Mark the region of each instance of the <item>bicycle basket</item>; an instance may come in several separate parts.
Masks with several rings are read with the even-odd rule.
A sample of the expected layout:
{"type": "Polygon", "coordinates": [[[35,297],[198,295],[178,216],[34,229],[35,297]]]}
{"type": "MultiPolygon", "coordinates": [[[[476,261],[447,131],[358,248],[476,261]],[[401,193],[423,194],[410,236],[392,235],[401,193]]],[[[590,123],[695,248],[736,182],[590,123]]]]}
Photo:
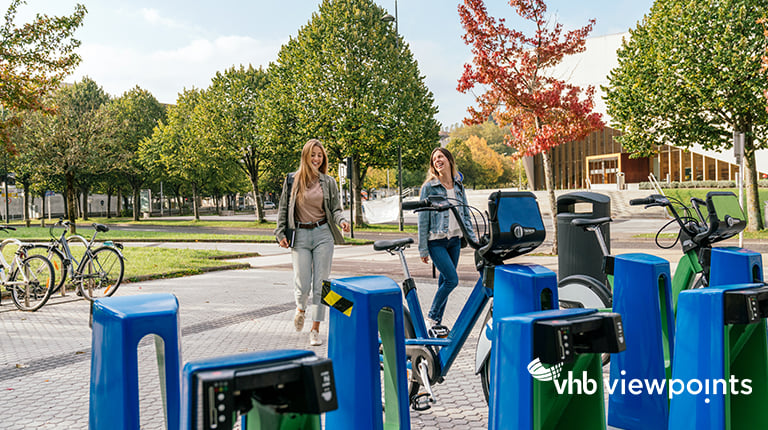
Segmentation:
{"type": "Polygon", "coordinates": [[[490,235],[489,242],[478,251],[480,256],[494,264],[502,264],[506,260],[532,251],[544,241],[546,234],[537,201],[534,194],[530,192],[506,192],[498,191],[490,195],[488,204],[490,235]]]}

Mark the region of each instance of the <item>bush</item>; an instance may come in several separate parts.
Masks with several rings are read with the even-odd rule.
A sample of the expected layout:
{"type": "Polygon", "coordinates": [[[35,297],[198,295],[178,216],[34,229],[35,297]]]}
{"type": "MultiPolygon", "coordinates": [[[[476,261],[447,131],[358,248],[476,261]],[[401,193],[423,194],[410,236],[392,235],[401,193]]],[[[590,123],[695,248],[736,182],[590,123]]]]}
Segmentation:
{"type": "Polygon", "coordinates": [[[638,184],[638,188],[641,190],[649,190],[653,189],[653,185],[649,182],[641,182],[638,184]]]}

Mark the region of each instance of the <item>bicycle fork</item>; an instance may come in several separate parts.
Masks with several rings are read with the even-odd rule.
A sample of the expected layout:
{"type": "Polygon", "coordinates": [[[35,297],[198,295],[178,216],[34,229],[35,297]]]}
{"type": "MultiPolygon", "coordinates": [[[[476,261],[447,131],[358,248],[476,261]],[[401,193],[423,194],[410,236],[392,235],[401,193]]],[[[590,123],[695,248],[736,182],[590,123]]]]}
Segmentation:
{"type": "MultiPolygon", "coordinates": [[[[430,368],[435,370],[434,357],[431,351],[423,346],[415,346],[406,346],[406,355],[411,359],[411,369],[413,376],[419,380],[423,391],[418,392],[412,399],[409,399],[414,410],[422,411],[429,409],[436,400],[430,384],[430,368]]],[[[410,274],[404,252],[403,248],[397,250],[404,273],[403,292],[407,302],[416,336],[420,338],[427,338],[428,336],[416,290],[415,282],[410,274]]]]}

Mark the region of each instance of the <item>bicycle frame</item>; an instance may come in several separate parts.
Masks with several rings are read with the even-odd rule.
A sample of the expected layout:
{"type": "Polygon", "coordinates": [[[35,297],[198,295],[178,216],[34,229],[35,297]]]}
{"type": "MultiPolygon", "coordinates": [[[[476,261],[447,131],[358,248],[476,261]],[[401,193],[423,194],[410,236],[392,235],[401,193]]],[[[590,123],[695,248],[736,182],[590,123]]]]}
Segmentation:
{"type": "Polygon", "coordinates": [[[429,338],[417,293],[415,288],[409,289],[405,294],[406,303],[411,314],[416,338],[405,340],[405,345],[416,345],[440,348],[436,355],[438,359],[439,368],[434,369],[435,375],[432,379],[439,380],[447,373],[470,334],[474,326],[492,295],[492,289],[483,286],[483,279],[481,275],[471,292],[456,320],[454,327],[446,338],[429,338]]]}

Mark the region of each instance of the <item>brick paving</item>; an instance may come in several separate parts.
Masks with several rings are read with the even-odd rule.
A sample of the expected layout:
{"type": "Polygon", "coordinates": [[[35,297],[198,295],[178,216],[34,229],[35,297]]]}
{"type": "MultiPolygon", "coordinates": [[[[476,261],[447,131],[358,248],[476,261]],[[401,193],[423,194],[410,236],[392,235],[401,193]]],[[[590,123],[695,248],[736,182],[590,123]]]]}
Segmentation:
{"type": "MultiPolygon", "coordinates": [[[[293,327],[293,296],[289,256],[286,251],[272,244],[174,244],[131,244],[131,246],[210,247],[234,251],[258,251],[262,256],[240,260],[251,264],[252,269],[208,273],[192,277],[151,281],[122,285],[117,294],[126,295],[168,292],[179,298],[182,329],[182,358],[184,362],[244,352],[278,349],[310,349],[320,356],[327,356],[326,346],[309,347],[307,331],[296,333],[293,327]]],[[[8,299],[0,307],[0,403],[3,407],[0,429],[87,429],[91,339],[88,302],[73,296],[55,297],[40,311],[33,313],[19,312],[8,299]]],[[[488,410],[484,400],[479,379],[474,373],[474,348],[480,330],[476,326],[444,382],[434,387],[437,403],[428,411],[411,413],[412,429],[487,429],[488,410]]],[[[336,250],[332,277],[362,274],[386,274],[399,281],[403,278],[398,259],[386,254],[373,252],[370,247],[340,246],[336,250]]],[[[138,356],[140,365],[141,429],[164,428],[160,397],[154,343],[147,338],[139,345],[138,356]]],[[[470,254],[464,253],[461,262],[461,283],[449,299],[445,320],[450,324],[454,321],[476,278],[470,254]]],[[[419,263],[415,247],[407,251],[408,261],[417,280],[423,306],[428,306],[435,291],[435,281],[430,279],[429,266],[419,263]]],[[[557,257],[523,256],[514,261],[537,263],[556,270],[557,257]]],[[[678,250],[661,251],[645,249],[674,262],[681,255],[678,250]]],[[[327,341],[327,324],[322,324],[322,338],[327,341]]],[[[617,247],[615,253],[627,251],[617,247]]]]}

